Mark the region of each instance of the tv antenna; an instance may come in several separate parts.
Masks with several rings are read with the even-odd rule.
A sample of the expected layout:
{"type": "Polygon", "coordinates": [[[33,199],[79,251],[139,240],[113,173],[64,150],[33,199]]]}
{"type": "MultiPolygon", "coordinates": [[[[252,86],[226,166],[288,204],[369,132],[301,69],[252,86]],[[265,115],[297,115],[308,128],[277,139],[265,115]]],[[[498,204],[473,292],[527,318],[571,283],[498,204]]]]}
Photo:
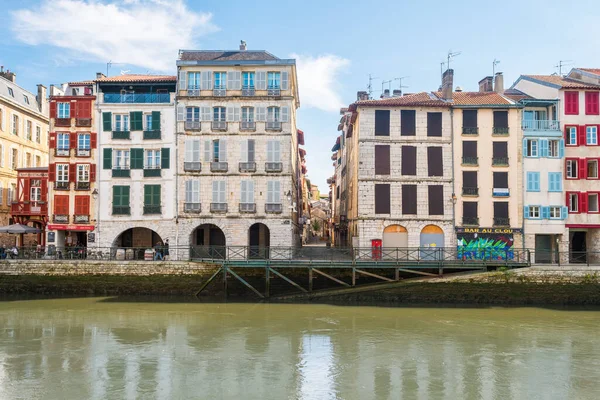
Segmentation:
{"type": "Polygon", "coordinates": [[[449,50],[447,56],[447,66],[449,70],[450,68],[450,61],[455,57],[461,54],[461,52],[460,51],[456,52],[452,52],[452,50],[449,50]]]}
{"type": "Polygon", "coordinates": [[[408,76],[405,76],[401,77],[392,79],[395,81],[399,81],[399,89],[401,90],[402,88],[406,88],[409,86],[406,86],[402,85],[403,78],[404,79],[406,79],[410,77],[408,76]]]}
{"type": "Polygon", "coordinates": [[[106,65],[107,65],[107,72],[106,74],[108,77],[109,73],[109,69],[114,65],[126,65],[125,63],[115,62],[114,63],[111,59],[106,65]]]}
{"type": "Polygon", "coordinates": [[[383,81],[382,79],[382,89],[381,91],[383,95],[384,91],[384,85],[387,84],[388,84],[388,89],[391,89],[391,84],[392,80],[383,81]]]}
{"type": "Polygon", "coordinates": [[[500,60],[494,59],[493,64],[493,73],[492,75],[494,78],[495,74],[495,70],[496,64],[497,66],[500,62],[500,60]]]}
{"type": "Polygon", "coordinates": [[[559,60],[559,61],[558,65],[554,65],[556,66],[554,67],[559,69],[559,76],[563,77],[562,72],[562,67],[570,65],[573,65],[573,60],[559,60]]]}
{"type": "Polygon", "coordinates": [[[443,61],[441,62],[440,63],[440,75],[443,76],[443,70],[445,64],[446,66],[446,62],[444,61],[443,61]]]}
{"type": "Polygon", "coordinates": [[[377,77],[373,77],[372,74],[369,74],[369,82],[367,86],[367,91],[370,99],[373,91],[372,82],[375,80],[380,78],[377,77]]]}

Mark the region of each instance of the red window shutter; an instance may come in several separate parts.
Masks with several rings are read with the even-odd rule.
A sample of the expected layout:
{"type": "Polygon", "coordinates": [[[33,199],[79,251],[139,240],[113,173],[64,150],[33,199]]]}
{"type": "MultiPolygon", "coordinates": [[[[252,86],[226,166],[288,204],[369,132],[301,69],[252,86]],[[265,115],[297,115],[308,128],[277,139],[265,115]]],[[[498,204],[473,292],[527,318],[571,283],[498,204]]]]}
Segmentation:
{"type": "Polygon", "coordinates": [[[52,100],[50,103],[50,118],[56,118],[56,114],[57,104],[55,100],[52,100]]]}
{"type": "Polygon", "coordinates": [[[95,149],[97,145],[97,133],[95,132],[91,132],[90,137],[90,145],[92,149],[95,149]]]}
{"type": "Polygon", "coordinates": [[[76,214],[81,215],[89,215],[89,196],[85,195],[81,195],[83,196],[75,196],[76,206],[76,214]]]}
{"type": "Polygon", "coordinates": [[[587,177],[587,163],[585,158],[581,158],[579,159],[578,160],[578,179],[586,179],[587,177]]]}
{"type": "Polygon", "coordinates": [[[598,115],[600,110],[599,107],[599,93],[597,92],[585,92],[585,96],[586,104],[585,106],[587,115],[598,115]]]}
{"type": "Polygon", "coordinates": [[[64,215],[69,214],[69,196],[67,195],[55,195],[54,200],[54,212],[55,214],[64,215]]]}
{"type": "Polygon", "coordinates": [[[90,164],[90,182],[95,182],[96,178],[96,164],[90,164]]]}
{"type": "Polygon", "coordinates": [[[579,114],[578,105],[578,100],[579,92],[574,92],[570,91],[572,92],[566,92],[564,93],[565,103],[565,114],[571,115],[575,115],[579,114]]]}
{"type": "Polygon", "coordinates": [[[56,132],[50,132],[49,137],[49,148],[51,149],[55,149],[56,147],[56,132]]]}
{"type": "Polygon", "coordinates": [[[78,101],[78,118],[91,118],[91,101],[85,101],[82,100],[78,101]]]}
{"type": "Polygon", "coordinates": [[[69,182],[75,182],[76,180],[76,171],[77,165],[75,164],[69,164],[69,182]]]}
{"type": "Polygon", "coordinates": [[[69,135],[69,139],[70,149],[75,149],[77,148],[77,144],[78,136],[76,133],[70,133],[69,135]]]}
{"type": "Polygon", "coordinates": [[[579,126],[578,127],[578,135],[577,144],[578,146],[582,146],[586,145],[586,127],[585,125],[581,125],[579,126]]]}
{"type": "Polygon", "coordinates": [[[48,175],[48,181],[51,182],[55,182],[56,178],[56,168],[54,163],[50,163],[52,164],[49,164],[48,175]]]}
{"type": "Polygon", "coordinates": [[[42,180],[41,185],[41,201],[42,201],[46,202],[48,197],[47,195],[48,193],[48,183],[46,180],[42,180]]]}
{"type": "Polygon", "coordinates": [[[588,200],[587,193],[585,192],[580,192],[579,195],[579,205],[580,203],[579,212],[582,213],[587,213],[588,205],[588,200]]]}
{"type": "Polygon", "coordinates": [[[19,194],[19,201],[23,200],[24,201],[30,201],[30,179],[24,179],[23,182],[23,193],[19,194]]]}

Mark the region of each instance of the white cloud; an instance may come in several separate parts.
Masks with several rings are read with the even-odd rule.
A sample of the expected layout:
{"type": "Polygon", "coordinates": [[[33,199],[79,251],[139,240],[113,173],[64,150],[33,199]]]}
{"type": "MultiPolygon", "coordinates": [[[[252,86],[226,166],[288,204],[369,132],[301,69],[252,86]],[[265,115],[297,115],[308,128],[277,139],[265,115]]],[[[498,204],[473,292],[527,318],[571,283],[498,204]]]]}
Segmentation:
{"type": "Polygon", "coordinates": [[[73,57],[105,62],[112,60],[158,71],[173,71],[178,49],[197,48],[196,41],[197,37],[219,30],[212,22],[212,14],[192,12],[187,6],[184,0],[116,0],[109,1],[89,0],[42,0],[41,4],[31,9],[22,9],[13,12],[13,31],[17,39],[31,45],[47,44],[67,50],[68,54],[73,57]]]}
{"type": "Polygon", "coordinates": [[[301,105],[316,108],[326,111],[336,112],[343,104],[341,97],[336,90],[339,88],[338,76],[342,69],[350,64],[349,60],[330,54],[322,55],[317,57],[292,54],[291,57],[297,59],[297,65],[301,105]]]}

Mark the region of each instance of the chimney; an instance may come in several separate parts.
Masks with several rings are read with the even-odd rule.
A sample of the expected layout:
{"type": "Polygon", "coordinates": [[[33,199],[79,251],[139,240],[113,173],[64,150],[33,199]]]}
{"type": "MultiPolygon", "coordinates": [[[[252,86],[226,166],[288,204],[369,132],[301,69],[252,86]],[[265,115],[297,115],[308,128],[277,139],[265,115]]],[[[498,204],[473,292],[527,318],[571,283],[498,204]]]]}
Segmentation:
{"type": "Polygon", "coordinates": [[[491,76],[486,76],[486,77],[479,81],[479,92],[492,92],[493,90],[493,77],[491,76]]]}
{"type": "Polygon", "coordinates": [[[98,72],[96,74],[96,79],[106,78],[106,75],[102,74],[104,73],[98,72]]]}
{"type": "Polygon", "coordinates": [[[442,78],[442,98],[449,101],[453,100],[453,71],[452,69],[448,69],[443,73],[442,78]]]}
{"type": "Polygon", "coordinates": [[[455,91],[456,92],[462,92],[463,90],[461,86],[456,86],[455,91]]]}
{"type": "Polygon", "coordinates": [[[395,97],[401,97],[402,95],[402,90],[400,89],[394,89],[393,92],[392,96],[395,97]]]}
{"type": "Polygon", "coordinates": [[[502,72],[496,72],[495,74],[494,91],[497,93],[502,94],[504,93],[503,76],[502,72]]]}
{"type": "Polygon", "coordinates": [[[369,98],[368,92],[364,91],[358,91],[357,94],[357,101],[368,100],[369,98]]]}
{"type": "Polygon", "coordinates": [[[47,88],[43,85],[38,83],[37,88],[37,94],[36,98],[39,108],[40,112],[45,115],[47,110],[47,88]]]}
{"type": "Polygon", "coordinates": [[[5,72],[3,66],[1,66],[0,71],[0,76],[14,83],[16,82],[16,74],[13,72],[9,72],[11,71],[7,69],[5,72]]]}
{"type": "Polygon", "coordinates": [[[247,46],[245,41],[243,40],[240,41],[240,45],[239,47],[240,51],[246,51],[247,46]]]}

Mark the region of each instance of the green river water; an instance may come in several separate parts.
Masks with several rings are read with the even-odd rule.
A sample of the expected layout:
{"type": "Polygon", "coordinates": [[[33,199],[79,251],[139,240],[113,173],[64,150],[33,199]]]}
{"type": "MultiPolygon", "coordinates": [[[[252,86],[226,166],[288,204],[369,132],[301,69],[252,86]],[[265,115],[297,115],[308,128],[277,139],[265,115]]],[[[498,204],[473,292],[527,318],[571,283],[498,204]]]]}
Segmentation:
{"type": "Polygon", "coordinates": [[[600,399],[600,311],[529,308],[421,308],[363,307],[308,304],[218,304],[91,298],[0,301],[0,399],[333,399],[600,399]]]}

